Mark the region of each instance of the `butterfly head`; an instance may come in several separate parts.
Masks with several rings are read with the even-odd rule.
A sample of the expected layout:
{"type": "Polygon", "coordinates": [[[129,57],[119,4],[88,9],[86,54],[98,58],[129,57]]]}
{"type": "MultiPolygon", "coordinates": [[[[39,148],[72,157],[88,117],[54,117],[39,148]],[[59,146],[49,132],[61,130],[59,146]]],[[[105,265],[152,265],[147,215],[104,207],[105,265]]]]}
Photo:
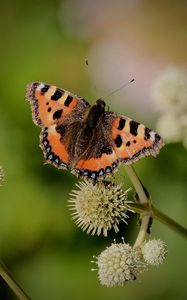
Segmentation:
{"type": "Polygon", "coordinates": [[[100,99],[96,100],[96,101],[95,105],[101,109],[101,110],[105,110],[105,108],[106,104],[104,100],[100,99]]]}
{"type": "Polygon", "coordinates": [[[106,106],[105,102],[101,99],[100,100],[99,98],[93,106],[92,105],[87,116],[86,120],[86,124],[88,124],[89,128],[93,128],[97,126],[98,122],[104,114],[105,110],[105,106],[106,106]]]}

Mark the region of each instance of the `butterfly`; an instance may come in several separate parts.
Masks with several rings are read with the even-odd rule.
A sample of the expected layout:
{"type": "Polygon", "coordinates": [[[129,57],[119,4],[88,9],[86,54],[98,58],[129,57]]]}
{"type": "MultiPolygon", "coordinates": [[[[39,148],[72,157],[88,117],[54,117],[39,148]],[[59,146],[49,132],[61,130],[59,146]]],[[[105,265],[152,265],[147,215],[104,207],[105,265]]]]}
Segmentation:
{"type": "Polygon", "coordinates": [[[33,82],[27,86],[26,99],[31,103],[32,116],[34,123],[42,128],[40,136],[40,146],[43,150],[46,162],[51,164],[60,169],[67,169],[77,176],[96,181],[107,176],[112,176],[121,163],[127,164],[131,164],[146,156],[157,156],[161,148],[164,144],[160,136],[149,128],[125,116],[105,110],[106,104],[102,99],[98,99],[92,106],[84,99],[56,86],[39,82],[33,82]]]}

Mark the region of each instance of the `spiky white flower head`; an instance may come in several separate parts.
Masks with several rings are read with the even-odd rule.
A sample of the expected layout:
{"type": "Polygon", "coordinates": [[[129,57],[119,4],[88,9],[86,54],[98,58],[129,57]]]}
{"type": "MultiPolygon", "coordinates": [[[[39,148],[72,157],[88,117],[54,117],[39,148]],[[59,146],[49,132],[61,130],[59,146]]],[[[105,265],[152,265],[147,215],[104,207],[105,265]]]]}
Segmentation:
{"type": "Polygon", "coordinates": [[[150,240],[143,245],[142,247],[142,251],[143,257],[146,263],[150,265],[157,265],[162,264],[165,260],[167,253],[167,249],[166,245],[162,240],[158,239],[152,239],[154,240],[150,240]]]}
{"type": "Polygon", "coordinates": [[[73,212],[72,214],[76,224],[88,233],[100,235],[103,231],[103,236],[107,236],[107,231],[113,228],[117,233],[119,231],[118,226],[120,221],[126,222],[128,206],[127,194],[129,190],[123,191],[120,185],[116,185],[110,182],[99,182],[95,184],[87,181],[77,184],[78,190],[73,190],[71,194],[70,204],[69,207],[73,212]]]}
{"type": "Polygon", "coordinates": [[[185,110],[187,110],[187,72],[186,70],[174,67],[171,67],[167,69],[155,80],[152,90],[152,95],[155,102],[159,109],[159,110],[168,111],[175,111],[179,112],[185,110]]]}
{"type": "Polygon", "coordinates": [[[106,248],[99,256],[94,259],[96,259],[95,263],[97,264],[98,268],[98,276],[100,281],[102,285],[109,287],[118,286],[122,286],[125,284],[138,278],[138,277],[145,269],[145,265],[138,255],[136,251],[128,244],[124,243],[112,243],[111,246],[106,248]]]}
{"type": "Polygon", "coordinates": [[[167,143],[173,143],[181,141],[182,137],[182,126],[179,120],[178,116],[172,113],[166,113],[159,117],[157,123],[157,130],[161,136],[162,136],[164,141],[167,143]]]}
{"type": "Polygon", "coordinates": [[[0,186],[1,184],[4,180],[4,171],[1,165],[0,168],[0,186]]]}

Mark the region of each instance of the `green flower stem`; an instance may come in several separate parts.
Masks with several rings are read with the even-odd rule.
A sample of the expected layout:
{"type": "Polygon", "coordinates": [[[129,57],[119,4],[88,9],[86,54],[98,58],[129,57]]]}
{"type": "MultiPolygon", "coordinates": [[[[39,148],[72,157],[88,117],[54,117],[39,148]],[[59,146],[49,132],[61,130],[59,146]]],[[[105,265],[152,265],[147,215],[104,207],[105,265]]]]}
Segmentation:
{"type": "Polygon", "coordinates": [[[25,293],[12,276],[9,272],[5,265],[1,262],[0,263],[0,275],[4,280],[10,288],[18,298],[18,299],[23,300],[31,300],[25,293]]]}
{"type": "Polygon", "coordinates": [[[130,210],[132,210],[137,213],[141,214],[142,213],[148,212],[151,213],[152,217],[156,219],[162,223],[166,225],[182,236],[187,239],[187,229],[179,224],[175,221],[160,211],[155,207],[152,204],[151,206],[143,205],[139,203],[132,203],[128,204],[130,210]]]}
{"type": "Polygon", "coordinates": [[[143,186],[135,171],[132,166],[128,165],[126,165],[125,168],[128,175],[135,188],[137,193],[139,197],[140,203],[145,204],[147,204],[149,201],[147,197],[143,188],[143,186]]]}
{"type": "Polygon", "coordinates": [[[146,237],[147,232],[150,222],[150,215],[147,214],[143,215],[142,213],[141,218],[141,224],[139,232],[135,242],[134,245],[135,249],[137,246],[137,248],[141,246],[143,243],[146,237]]]}
{"type": "Polygon", "coordinates": [[[153,217],[168,226],[175,231],[181,235],[185,238],[187,239],[187,229],[182,226],[166,215],[160,211],[156,208],[152,206],[152,211],[153,217]]]}
{"type": "Polygon", "coordinates": [[[137,175],[131,166],[126,166],[126,170],[134,186],[139,197],[139,203],[132,203],[128,204],[129,208],[140,214],[142,221],[139,233],[135,243],[135,246],[140,246],[143,241],[144,241],[149,223],[150,217],[152,217],[158,220],[169,227],[182,236],[187,239],[187,229],[182,226],[166,215],[160,211],[152,205],[151,204],[150,199],[149,199],[144,191],[143,187],[137,175]]]}
{"type": "MultiPolygon", "coordinates": [[[[136,173],[132,166],[128,165],[126,165],[125,168],[128,175],[135,188],[137,193],[139,197],[139,202],[142,204],[147,205],[147,207],[151,206],[150,200],[147,196],[144,190],[143,186],[136,173]]],[[[150,218],[152,217],[150,209],[149,209],[140,214],[141,222],[140,229],[138,235],[134,244],[134,247],[140,247],[143,243],[145,239],[150,222],[150,218]]]]}
{"type": "Polygon", "coordinates": [[[150,210],[150,207],[146,205],[141,204],[136,202],[131,202],[133,203],[128,203],[128,207],[130,211],[131,210],[136,213],[139,213],[140,214],[145,212],[146,211],[150,210]]]}

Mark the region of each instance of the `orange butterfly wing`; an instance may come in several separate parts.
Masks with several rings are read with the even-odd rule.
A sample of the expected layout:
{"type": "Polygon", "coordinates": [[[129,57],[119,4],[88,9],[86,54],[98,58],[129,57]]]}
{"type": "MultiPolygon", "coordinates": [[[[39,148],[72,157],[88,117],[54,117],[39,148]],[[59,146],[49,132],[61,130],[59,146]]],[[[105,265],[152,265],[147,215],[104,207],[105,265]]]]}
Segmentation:
{"type": "Polygon", "coordinates": [[[164,144],[160,136],[156,133],[142,124],[135,121],[127,117],[118,115],[114,120],[112,124],[112,128],[113,146],[115,152],[120,161],[126,164],[131,164],[146,156],[152,155],[153,156],[157,156],[157,155],[164,144]]]}
{"type": "Polygon", "coordinates": [[[43,129],[40,135],[40,146],[43,151],[46,161],[46,163],[50,163],[57,167],[61,169],[68,169],[69,161],[69,155],[64,144],[61,140],[61,135],[56,131],[56,127],[57,126],[53,125],[43,129]]]}
{"type": "Polygon", "coordinates": [[[109,154],[103,153],[99,158],[95,158],[95,157],[85,160],[83,159],[79,160],[72,171],[72,173],[78,176],[90,178],[92,180],[101,179],[106,176],[111,176],[117,168],[118,166],[118,159],[115,152],[113,150],[111,154],[109,154]]]}
{"type": "Polygon", "coordinates": [[[33,120],[36,125],[43,127],[43,129],[40,135],[40,146],[44,153],[47,162],[52,164],[59,168],[65,169],[68,168],[69,160],[70,160],[68,152],[65,145],[62,141],[62,133],[56,129],[59,122],[62,123],[65,118],[69,116],[76,107],[81,105],[86,108],[90,104],[83,99],[65,90],[56,87],[56,86],[43,83],[39,82],[33,82],[27,86],[26,100],[30,101],[31,107],[33,120]]]}
{"type": "MultiPolygon", "coordinates": [[[[108,150],[106,152],[105,146],[103,151],[99,157],[95,157],[92,150],[89,159],[82,159],[77,162],[74,169],[73,168],[73,173],[79,176],[88,178],[92,180],[96,180],[101,179],[106,176],[111,176],[117,169],[120,163],[131,164],[146,156],[150,155],[155,156],[158,154],[160,149],[164,144],[160,136],[156,133],[142,124],[138,123],[127,117],[122,116],[114,113],[105,112],[105,119],[102,125],[105,129],[103,132],[102,140],[102,144],[107,144],[107,140],[109,146],[107,146],[108,150]]],[[[97,149],[96,153],[102,152],[99,148],[101,144],[98,144],[96,139],[97,139],[98,134],[96,134],[94,144],[97,149]]],[[[101,127],[99,127],[99,131],[101,131],[101,127]]]]}
{"type": "Polygon", "coordinates": [[[36,125],[43,126],[49,126],[54,124],[58,122],[58,120],[63,118],[70,114],[75,107],[79,104],[82,103],[89,105],[85,100],[67,91],[52,85],[47,84],[39,82],[35,82],[28,85],[27,88],[26,99],[31,103],[33,121],[34,121],[36,125]]]}
{"type": "MultiPolygon", "coordinates": [[[[161,148],[164,144],[160,136],[156,133],[142,124],[134,121],[127,117],[110,112],[105,112],[102,119],[96,128],[94,128],[93,135],[87,145],[86,153],[80,153],[80,157],[69,157],[70,149],[67,147],[73,145],[74,141],[75,132],[80,133],[85,120],[84,117],[86,110],[91,106],[85,100],[67,91],[48,84],[38,82],[34,82],[27,87],[26,99],[30,102],[32,111],[33,121],[43,128],[40,137],[40,145],[44,153],[47,162],[52,164],[59,168],[65,169],[72,168],[72,173],[78,176],[85,177],[95,181],[109,175],[110,177],[121,162],[125,164],[130,164],[148,155],[156,156],[161,148]],[[66,121],[66,130],[64,125],[66,121]]],[[[77,144],[76,147],[82,147],[77,144]]]]}

